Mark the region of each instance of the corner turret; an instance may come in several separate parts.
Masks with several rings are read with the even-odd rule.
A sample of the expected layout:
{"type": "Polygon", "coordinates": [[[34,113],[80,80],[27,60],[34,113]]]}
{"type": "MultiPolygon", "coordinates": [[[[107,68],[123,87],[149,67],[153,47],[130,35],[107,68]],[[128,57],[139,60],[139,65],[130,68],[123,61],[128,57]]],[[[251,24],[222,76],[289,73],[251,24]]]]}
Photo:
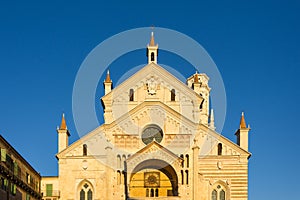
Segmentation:
{"type": "Polygon", "coordinates": [[[61,123],[60,127],[57,127],[58,139],[58,152],[60,152],[68,147],[68,139],[70,135],[69,130],[67,128],[65,117],[63,112],[62,117],[61,123]]]}
{"type": "Polygon", "coordinates": [[[235,134],[237,137],[237,144],[242,148],[247,151],[248,151],[248,134],[250,130],[250,126],[248,124],[248,129],[247,127],[244,115],[244,113],[243,111],[241,116],[239,129],[237,130],[235,134]]]}

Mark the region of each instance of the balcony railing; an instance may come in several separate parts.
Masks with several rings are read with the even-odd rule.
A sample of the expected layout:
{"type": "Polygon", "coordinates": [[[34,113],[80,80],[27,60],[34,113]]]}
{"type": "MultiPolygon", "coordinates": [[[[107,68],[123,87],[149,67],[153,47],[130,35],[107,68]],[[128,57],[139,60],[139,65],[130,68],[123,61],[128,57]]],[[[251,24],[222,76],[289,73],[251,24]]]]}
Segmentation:
{"type": "Polygon", "coordinates": [[[37,198],[41,198],[41,194],[35,184],[30,184],[26,183],[25,175],[23,173],[19,174],[16,175],[12,169],[8,168],[5,162],[0,161],[0,174],[1,174],[11,181],[11,182],[15,184],[19,187],[31,194],[33,196],[37,198]]]}
{"type": "Polygon", "coordinates": [[[43,196],[44,197],[60,197],[60,191],[58,190],[43,190],[41,191],[43,196]]]}

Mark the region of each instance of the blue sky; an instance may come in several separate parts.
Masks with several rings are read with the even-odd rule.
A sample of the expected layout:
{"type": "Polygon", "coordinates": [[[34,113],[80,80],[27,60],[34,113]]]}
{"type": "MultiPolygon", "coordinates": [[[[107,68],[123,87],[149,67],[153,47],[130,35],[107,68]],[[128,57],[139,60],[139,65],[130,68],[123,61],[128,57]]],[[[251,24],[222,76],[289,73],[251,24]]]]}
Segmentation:
{"type": "MultiPolygon", "coordinates": [[[[107,38],[122,31],[134,28],[152,26],[163,27],[179,31],[193,38],[203,46],[215,62],[223,78],[227,95],[227,116],[222,134],[235,142],[234,132],[238,127],[241,112],[245,110],[246,120],[252,127],[250,134],[250,150],[252,154],[249,164],[249,199],[284,199],[295,198],[295,192],[290,189],[300,187],[299,156],[299,131],[297,130],[300,96],[298,87],[300,83],[299,75],[300,71],[300,23],[300,3],[296,1],[181,1],[132,1],[91,1],[87,2],[59,1],[40,1],[0,2],[0,133],[43,175],[57,175],[57,162],[55,156],[57,149],[57,139],[56,126],[60,123],[61,113],[65,112],[68,125],[71,133],[70,143],[78,139],[72,116],[72,90],[77,71],[85,58],[92,49],[107,38]]],[[[110,66],[113,79],[117,80],[124,70],[146,61],[145,52],[134,52],[120,58],[110,66]]],[[[159,60],[171,66],[176,58],[172,59],[172,55],[162,52],[159,60]]],[[[182,67],[175,68],[187,77],[192,72],[182,67]]],[[[100,83],[95,102],[104,94],[100,83]]],[[[102,114],[99,105],[98,117],[101,121],[102,114]]]]}

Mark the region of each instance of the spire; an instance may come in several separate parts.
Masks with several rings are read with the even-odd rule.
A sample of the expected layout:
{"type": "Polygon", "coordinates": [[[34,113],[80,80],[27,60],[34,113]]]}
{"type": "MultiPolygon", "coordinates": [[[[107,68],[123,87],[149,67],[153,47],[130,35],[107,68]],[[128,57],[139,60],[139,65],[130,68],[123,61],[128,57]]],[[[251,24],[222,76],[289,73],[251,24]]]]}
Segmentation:
{"type": "Polygon", "coordinates": [[[153,30],[151,33],[151,37],[150,42],[147,46],[147,50],[148,64],[153,63],[157,64],[157,59],[158,49],[158,45],[156,44],[155,43],[153,30]]]}
{"type": "Polygon", "coordinates": [[[150,41],[149,46],[155,46],[154,36],[154,32],[152,30],[151,34],[151,38],[150,41]]]}
{"type": "Polygon", "coordinates": [[[64,113],[63,112],[62,117],[61,123],[60,127],[57,128],[58,138],[58,152],[60,152],[68,147],[68,138],[70,135],[69,130],[67,128],[65,117],[64,113]]]}
{"type": "Polygon", "coordinates": [[[111,93],[112,87],[112,81],[110,77],[110,73],[108,69],[107,71],[106,78],[105,79],[103,85],[104,83],[105,95],[109,93],[110,91],[111,93]]]}
{"type": "Polygon", "coordinates": [[[242,115],[240,121],[240,129],[243,128],[247,128],[244,115],[244,112],[242,112],[242,115]]]}
{"type": "Polygon", "coordinates": [[[250,127],[247,128],[246,125],[244,114],[244,112],[242,112],[242,115],[240,121],[240,126],[238,130],[237,130],[235,134],[237,137],[237,144],[242,148],[247,151],[248,151],[248,147],[249,143],[248,138],[250,136],[248,136],[250,129],[250,127]]]}
{"type": "Polygon", "coordinates": [[[111,83],[112,82],[110,76],[109,70],[107,70],[107,75],[106,76],[105,83],[111,83]]]}
{"type": "Polygon", "coordinates": [[[61,124],[59,129],[62,130],[67,130],[67,127],[64,114],[63,112],[62,117],[61,124]]]}

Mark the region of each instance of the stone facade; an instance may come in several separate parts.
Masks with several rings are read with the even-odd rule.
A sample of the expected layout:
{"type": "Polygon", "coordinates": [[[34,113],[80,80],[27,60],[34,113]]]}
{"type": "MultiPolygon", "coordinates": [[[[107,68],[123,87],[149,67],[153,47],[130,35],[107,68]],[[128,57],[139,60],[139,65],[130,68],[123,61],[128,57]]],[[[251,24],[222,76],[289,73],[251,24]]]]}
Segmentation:
{"type": "Polygon", "coordinates": [[[150,42],[147,48],[148,64],[139,71],[113,89],[111,75],[108,71],[104,84],[105,95],[101,98],[104,109],[104,124],[87,134],[79,140],[68,146],[69,132],[63,115],[61,126],[57,130],[59,137],[58,145],[60,150],[57,155],[59,167],[59,177],[46,177],[42,179],[42,186],[44,191],[47,184],[53,184],[52,189],[58,191],[56,199],[71,200],[109,200],[142,199],[223,200],[248,200],[248,159],[251,155],[248,151],[248,134],[249,130],[246,126],[244,115],[242,115],[240,126],[236,134],[238,142],[234,143],[215,131],[213,112],[209,110],[209,97],[210,93],[209,80],[207,75],[196,72],[183,83],[163,68],[157,64],[158,45],[154,41],[153,33],[150,42]]]}

